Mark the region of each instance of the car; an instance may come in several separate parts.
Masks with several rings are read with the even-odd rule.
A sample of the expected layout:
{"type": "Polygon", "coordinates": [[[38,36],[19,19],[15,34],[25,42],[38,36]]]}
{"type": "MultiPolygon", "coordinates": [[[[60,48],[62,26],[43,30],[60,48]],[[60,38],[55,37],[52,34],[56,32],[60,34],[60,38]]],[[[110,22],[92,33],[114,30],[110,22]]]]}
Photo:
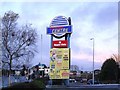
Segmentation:
{"type": "Polygon", "coordinates": [[[74,79],[69,79],[69,82],[73,83],[71,82],[78,82],[74,79]]]}
{"type": "MultiPolygon", "coordinates": [[[[87,82],[87,84],[93,84],[93,79],[89,79],[87,82]]],[[[94,84],[100,84],[100,82],[95,80],[94,79],[94,84]]]]}

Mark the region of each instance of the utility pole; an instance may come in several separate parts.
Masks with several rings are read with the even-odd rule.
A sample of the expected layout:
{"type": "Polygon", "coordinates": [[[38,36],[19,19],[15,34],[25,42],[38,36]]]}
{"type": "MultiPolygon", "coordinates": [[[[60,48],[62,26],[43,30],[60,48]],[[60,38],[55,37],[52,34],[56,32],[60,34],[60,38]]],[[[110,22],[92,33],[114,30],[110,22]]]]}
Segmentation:
{"type": "Polygon", "coordinates": [[[93,86],[94,84],[94,38],[89,39],[92,40],[93,40],[93,73],[92,77],[93,81],[93,86]]]}
{"type": "Polygon", "coordinates": [[[42,61],[42,33],[41,35],[41,63],[42,61]]]}
{"type": "MultiPolygon", "coordinates": [[[[43,35],[41,33],[41,66],[42,64],[42,47],[43,49],[42,43],[43,35]]],[[[42,72],[42,78],[43,76],[43,70],[42,72]]]]}

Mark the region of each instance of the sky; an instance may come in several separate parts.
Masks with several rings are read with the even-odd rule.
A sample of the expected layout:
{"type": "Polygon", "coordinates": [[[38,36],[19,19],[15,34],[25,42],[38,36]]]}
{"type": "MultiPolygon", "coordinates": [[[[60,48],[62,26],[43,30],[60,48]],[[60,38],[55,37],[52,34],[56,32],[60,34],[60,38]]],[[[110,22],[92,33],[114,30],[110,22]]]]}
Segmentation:
{"type": "Polygon", "coordinates": [[[36,30],[38,34],[37,44],[36,48],[38,52],[32,61],[32,64],[35,65],[39,63],[43,63],[47,65],[48,67],[50,60],[49,56],[50,46],[50,35],[46,35],[46,27],[50,27],[49,26],[51,22],[54,17],[59,16],[71,17],[73,29],[73,34],[72,32],[70,41],[71,53],[71,65],[78,65],[80,70],[92,71],[93,55],[93,41],[89,39],[94,38],[95,43],[94,44],[94,55],[95,69],[100,69],[104,61],[109,58],[114,54],[118,54],[118,2],[77,2],[79,1],[73,2],[67,2],[69,1],[63,2],[45,2],[35,1],[25,2],[23,1],[19,2],[15,2],[14,0],[11,2],[7,2],[1,1],[0,4],[0,14],[1,18],[4,14],[4,13],[10,10],[14,12],[19,14],[20,17],[19,17],[18,21],[20,25],[22,25],[30,23],[32,24],[32,27],[36,28],[36,30]],[[42,35],[42,45],[41,42],[41,33],[42,35]]]}

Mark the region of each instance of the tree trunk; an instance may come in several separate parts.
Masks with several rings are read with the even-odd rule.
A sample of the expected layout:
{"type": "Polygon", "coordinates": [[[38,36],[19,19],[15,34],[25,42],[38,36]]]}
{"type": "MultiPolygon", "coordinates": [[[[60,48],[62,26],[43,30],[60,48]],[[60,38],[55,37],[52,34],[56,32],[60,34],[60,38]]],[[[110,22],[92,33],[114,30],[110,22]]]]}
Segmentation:
{"type": "Polygon", "coordinates": [[[10,61],[9,68],[10,66],[9,71],[9,86],[11,86],[11,78],[10,80],[11,76],[11,72],[12,68],[11,70],[12,62],[12,56],[10,57],[10,61]]]}

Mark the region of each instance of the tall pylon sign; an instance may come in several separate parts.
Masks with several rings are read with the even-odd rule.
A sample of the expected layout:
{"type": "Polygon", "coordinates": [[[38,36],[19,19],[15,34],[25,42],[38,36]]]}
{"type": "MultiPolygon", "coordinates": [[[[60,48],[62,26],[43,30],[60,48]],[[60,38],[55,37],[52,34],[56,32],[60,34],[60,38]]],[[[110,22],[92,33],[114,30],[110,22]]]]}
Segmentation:
{"type": "Polygon", "coordinates": [[[49,27],[47,27],[47,34],[51,35],[51,44],[50,48],[51,46],[50,53],[50,73],[49,75],[50,79],[69,79],[70,65],[70,55],[71,57],[70,52],[70,38],[72,31],[71,18],[69,18],[71,17],[67,18],[64,16],[58,16],[54,18],[53,19],[51,22],[49,27]],[[55,41],[54,39],[55,37],[55,41]]]}

